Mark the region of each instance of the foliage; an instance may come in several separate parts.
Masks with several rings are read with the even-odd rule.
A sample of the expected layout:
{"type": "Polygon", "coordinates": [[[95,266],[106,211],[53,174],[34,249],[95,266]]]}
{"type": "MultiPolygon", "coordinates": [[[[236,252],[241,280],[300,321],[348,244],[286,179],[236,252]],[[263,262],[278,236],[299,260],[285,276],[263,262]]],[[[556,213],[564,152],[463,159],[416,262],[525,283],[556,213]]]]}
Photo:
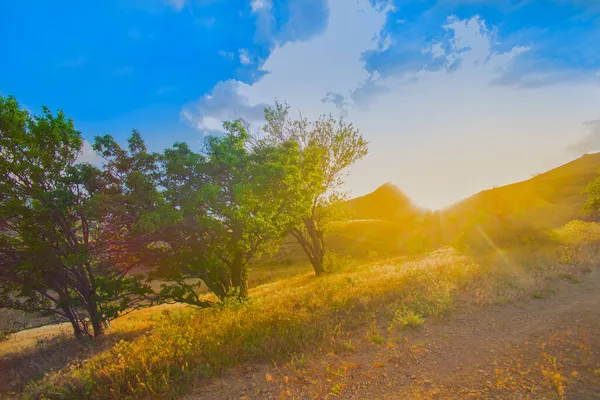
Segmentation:
{"type": "Polygon", "coordinates": [[[553,230],[550,236],[557,241],[564,244],[588,244],[600,241],[600,223],[589,222],[578,220],[573,220],[561,227],[553,230]]]}
{"type": "Polygon", "coordinates": [[[584,189],[583,193],[587,195],[587,199],[584,205],[584,210],[591,214],[596,216],[600,215],[600,176],[598,176],[591,180],[584,189]]]}
{"type": "Polygon", "coordinates": [[[414,328],[418,327],[424,324],[425,321],[423,317],[418,313],[405,307],[401,307],[394,311],[394,316],[391,323],[389,327],[390,330],[395,329],[404,329],[405,327],[414,328]]]}
{"type": "Polygon", "coordinates": [[[162,160],[161,184],[165,189],[165,197],[177,214],[177,223],[163,226],[161,239],[167,244],[162,247],[162,258],[153,276],[171,282],[163,286],[162,294],[178,301],[201,306],[209,305],[196,294],[202,281],[221,299],[233,296],[243,298],[247,296],[247,265],[262,253],[275,250],[280,240],[299,217],[297,210],[306,197],[301,188],[302,178],[300,174],[297,144],[292,141],[273,143],[258,140],[250,135],[242,121],[224,123],[227,133],[220,137],[213,136],[207,137],[203,153],[194,152],[185,143],[178,143],[164,153],[162,160]]]}
{"type": "Polygon", "coordinates": [[[338,121],[330,115],[321,116],[317,121],[309,122],[305,117],[295,120],[289,119],[289,106],[276,102],[275,107],[267,108],[265,112],[266,123],[264,130],[269,140],[281,143],[292,141],[297,143],[300,154],[300,164],[304,185],[304,192],[311,197],[309,203],[300,202],[298,206],[303,208],[301,222],[294,227],[291,233],[301,245],[318,275],[324,273],[323,260],[326,252],[325,245],[325,235],[332,222],[344,219],[345,214],[341,206],[348,196],[342,189],[348,168],[367,154],[368,144],[356,128],[342,119],[338,121]]]}
{"type": "Polygon", "coordinates": [[[352,269],[352,268],[356,267],[357,263],[353,257],[349,255],[344,255],[332,252],[327,252],[324,257],[323,262],[323,267],[326,272],[330,273],[334,273],[352,269]]]}
{"type": "MultiPolygon", "coordinates": [[[[106,324],[120,313],[138,304],[148,292],[148,288],[126,273],[133,266],[129,252],[129,231],[136,226],[128,211],[120,207],[105,206],[102,197],[111,191],[114,183],[106,180],[107,175],[92,165],[77,162],[83,143],[82,136],[61,110],[55,115],[45,106],[42,115],[34,116],[21,109],[14,98],[0,98],[0,241],[0,306],[54,317],[59,321],[71,322],[76,336],[89,335],[90,324],[95,336],[101,335],[106,324]]],[[[130,167],[126,180],[132,176],[130,167]]]]}

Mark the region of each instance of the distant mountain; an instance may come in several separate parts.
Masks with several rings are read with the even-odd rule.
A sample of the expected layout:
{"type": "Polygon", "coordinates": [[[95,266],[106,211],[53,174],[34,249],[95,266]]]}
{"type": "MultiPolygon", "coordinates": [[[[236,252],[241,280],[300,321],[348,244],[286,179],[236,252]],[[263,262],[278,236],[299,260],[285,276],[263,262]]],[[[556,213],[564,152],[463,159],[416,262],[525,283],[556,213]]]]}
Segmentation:
{"type": "Polygon", "coordinates": [[[582,193],[589,181],[597,176],[600,163],[600,153],[585,155],[577,159],[524,181],[483,191],[444,209],[434,212],[417,208],[404,193],[394,185],[387,183],[371,193],[348,201],[347,206],[353,214],[352,220],[382,220],[379,224],[372,222],[356,226],[351,236],[349,227],[342,235],[348,237],[359,235],[374,245],[384,241],[387,249],[398,248],[394,243],[406,243],[402,247],[424,247],[455,242],[469,237],[485,244],[491,239],[498,243],[510,245],[511,241],[522,236],[560,226],[573,219],[590,219],[581,211],[587,196],[582,193]],[[393,229],[387,222],[396,225],[393,229]]]}
{"type": "Polygon", "coordinates": [[[600,153],[585,155],[568,163],[524,181],[488,190],[483,191],[449,207],[441,212],[442,216],[450,219],[462,216],[471,215],[476,212],[484,212],[501,219],[507,218],[525,220],[537,227],[544,228],[557,226],[575,218],[582,218],[581,209],[587,197],[582,193],[588,182],[597,176],[600,163],[600,153]]]}
{"type": "MultiPolygon", "coordinates": [[[[373,252],[392,256],[427,251],[444,244],[468,243],[474,247],[480,245],[488,249],[490,240],[499,245],[510,245],[523,234],[560,226],[573,219],[584,219],[589,218],[581,211],[587,197],[582,192],[590,180],[597,176],[600,163],[600,153],[587,155],[524,181],[480,192],[445,209],[434,212],[417,207],[399,188],[388,182],[369,194],[348,200],[345,205],[351,214],[349,222],[338,225],[328,233],[327,240],[330,251],[364,257],[373,252]]],[[[305,262],[305,257],[297,244],[291,238],[275,257],[275,262],[305,262]]]]}
{"type": "Polygon", "coordinates": [[[364,220],[373,219],[393,221],[415,215],[419,210],[415,207],[407,196],[397,187],[390,183],[386,183],[374,191],[366,195],[346,201],[346,207],[351,211],[351,219],[358,220],[364,220]]]}

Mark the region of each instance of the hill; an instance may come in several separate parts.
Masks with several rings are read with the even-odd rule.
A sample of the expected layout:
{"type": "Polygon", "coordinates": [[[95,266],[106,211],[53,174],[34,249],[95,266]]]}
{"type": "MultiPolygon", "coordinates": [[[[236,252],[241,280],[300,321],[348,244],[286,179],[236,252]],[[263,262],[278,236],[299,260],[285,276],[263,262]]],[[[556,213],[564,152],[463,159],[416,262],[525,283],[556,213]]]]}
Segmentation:
{"type": "Polygon", "coordinates": [[[414,216],[418,211],[407,196],[396,186],[388,182],[378,188],[374,191],[363,196],[348,200],[345,204],[352,216],[351,218],[357,220],[366,220],[373,219],[393,221],[414,216]]]}
{"type": "MultiPolygon", "coordinates": [[[[600,153],[585,155],[575,160],[524,181],[482,191],[445,209],[434,212],[417,207],[399,188],[388,182],[368,194],[348,200],[345,205],[352,221],[340,224],[330,231],[326,238],[328,248],[334,252],[349,255],[361,259],[370,255],[389,256],[424,252],[445,244],[489,247],[488,238],[499,244],[513,244],[509,242],[538,234],[537,232],[560,226],[574,219],[589,219],[581,210],[586,198],[582,191],[590,180],[597,176],[597,168],[600,163],[600,153]],[[482,229],[487,237],[482,236],[482,229]]],[[[263,269],[266,281],[281,275],[284,265],[293,274],[297,266],[306,264],[306,258],[299,245],[290,236],[275,255],[264,257],[257,261],[255,270],[263,269]]]]}
{"type": "Polygon", "coordinates": [[[586,155],[527,180],[483,191],[440,211],[440,217],[446,238],[464,229],[466,225],[480,224],[490,229],[490,224],[505,230],[543,230],[559,226],[573,219],[587,219],[581,211],[587,197],[582,193],[588,182],[597,176],[600,162],[600,153],[586,155]]]}

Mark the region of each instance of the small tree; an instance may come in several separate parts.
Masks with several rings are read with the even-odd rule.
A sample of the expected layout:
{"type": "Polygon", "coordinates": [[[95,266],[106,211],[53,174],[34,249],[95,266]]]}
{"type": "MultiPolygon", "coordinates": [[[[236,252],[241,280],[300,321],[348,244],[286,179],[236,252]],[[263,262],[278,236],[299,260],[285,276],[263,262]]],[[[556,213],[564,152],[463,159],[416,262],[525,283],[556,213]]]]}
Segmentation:
{"type": "Polygon", "coordinates": [[[291,199],[301,202],[303,194],[298,189],[301,176],[298,166],[298,154],[296,142],[287,142],[275,145],[258,140],[249,135],[245,125],[240,121],[224,123],[226,133],[221,137],[211,136],[206,139],[204,151],[200,153],[192,151],[187,144],[177,143],[163,154],[162,185],[165,189],[165,195],[171,206],[178,213],[177,224],[164,226],[161,232],[165,245],[160,248],[164,256],[155,271],[155,277],[171,282],[163,287],[163,295],[177,301],[202,306],[209,305],[198,297],[197,292],[202,281],[220,300],[229,297],[245,298],[247,294],[247,268],[250,261],[262,253],[274,249],[284,234],[298,217],[297,208],[291,199]]]}
{"type": "Polygon", "coordinates": [[[330,115],[320,117],[315,123],[303,118],[294,121],[289,118],[289,106],[276,102],[275,107],[266,109],[266,124],[264,129],[270,140],[281,143],[291,141],[297,143],[300,154],[300,165],[305,192],[309,197],[308,207],[303,203],[298,203],[299,208],[305,207],[301,213],[300,223],[293,227],[291,233],[301,246],[308,257],[317,275],[322,275],[326,271],[323,263],[326,250],[325,235],[332,223],[346,218],[347,214],[342,208],[348,194],[342,189],[348,168],[368,153],[368,144],[356,128],[342,119],[336,120],[330,115]]]}
{"type": "Polygon", "coordinates": [[[101,170],[91,165],[77,162],[83,143],[81,135],[61,110],[55,116],[45,106],[41,116],[33,116],[21,109],[14,98],[0,98],[0,306],[56,317],[57,321],[70,321],[77,338],[93,333],[95,337],[103,334],[106,324],[121,312],[141,304],[150,290],[138,280],[126,274],[131,266],[124,257],[129,228],[118,233],[117,225],[124,226],[122,219],[126,214],[101,202],[103,194],[111,190],[112,185],[101,170]]]}
{"type": "Polygon", "coordinates": [[[587,199],[584,205],[584,210],[595,217],[597,217],[600,213],[600,175],[589,182],[584,190],[584,194],[587,194],[587,199]]]}

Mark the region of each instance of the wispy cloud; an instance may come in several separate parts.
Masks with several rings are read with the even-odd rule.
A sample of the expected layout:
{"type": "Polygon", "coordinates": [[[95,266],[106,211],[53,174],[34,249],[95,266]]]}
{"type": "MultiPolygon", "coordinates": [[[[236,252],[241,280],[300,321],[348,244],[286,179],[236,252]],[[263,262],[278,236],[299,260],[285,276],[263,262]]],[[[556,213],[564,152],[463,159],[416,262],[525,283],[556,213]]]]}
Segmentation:
{"type": "Polygon", "coordinates": [[[239,52],[239,57],[240,63],[244,65],[248,65],[252,63],[252,61],[250,57],[247,49],[240,49],[239,52]]]}
{"type": "Polygon", "coordinates": [[[262,12],[266,10],[270,10],[272,7],[272,0],[252,0],[251,3],[251,9],[253,13],[255,13],[262,12]]]}
{"type": "Polygon", "coordinates": [[[180,11],[183,9],[186,4],[186,0],[165,0],[167,4],[175,9],[175,10],[180,11]]]}
{"type": "Polygon", "coordinates": [[[259,41],[270,41],[272,37],[273,28],[275,21],[275,19],[272,13],[272,0],[252,0],[251,5],[251,12],[256,15],[256,31],[255,38],[259,41]]]}
{"type": "Polygon", "coordinates": [[[574,154],[579,155],[586,153],[596,152],[600,151],[600,119],[595,119],[597,120],[588,121],[583,124],[587,127],[587,134],[581,139],[577,142],[567,148],[569,152],[574,154]]]}
{"type": "Polygon", "coordinates": [[[222,125],[223,121],[232,120],[242,118],[250,122],[262,121],[264,114],[264,110],[267,105],[266,103],[251,104],[248,99],[243,94],[244,87],[248,86],[238,81],[230,80],[216,85],[210,94],[205,95],[194,103],[187,105],[181,112],[182,117],[196,129],[204,133],[218,131],[222,131],[222,125]]]}
{"type": "Polygon", "coordinates": [[[235,54],[234,52],[230,52],[223,50],[219,50],[218,53],[220,56],[228,59],[233,60],[235,56],[235,54]]]}

